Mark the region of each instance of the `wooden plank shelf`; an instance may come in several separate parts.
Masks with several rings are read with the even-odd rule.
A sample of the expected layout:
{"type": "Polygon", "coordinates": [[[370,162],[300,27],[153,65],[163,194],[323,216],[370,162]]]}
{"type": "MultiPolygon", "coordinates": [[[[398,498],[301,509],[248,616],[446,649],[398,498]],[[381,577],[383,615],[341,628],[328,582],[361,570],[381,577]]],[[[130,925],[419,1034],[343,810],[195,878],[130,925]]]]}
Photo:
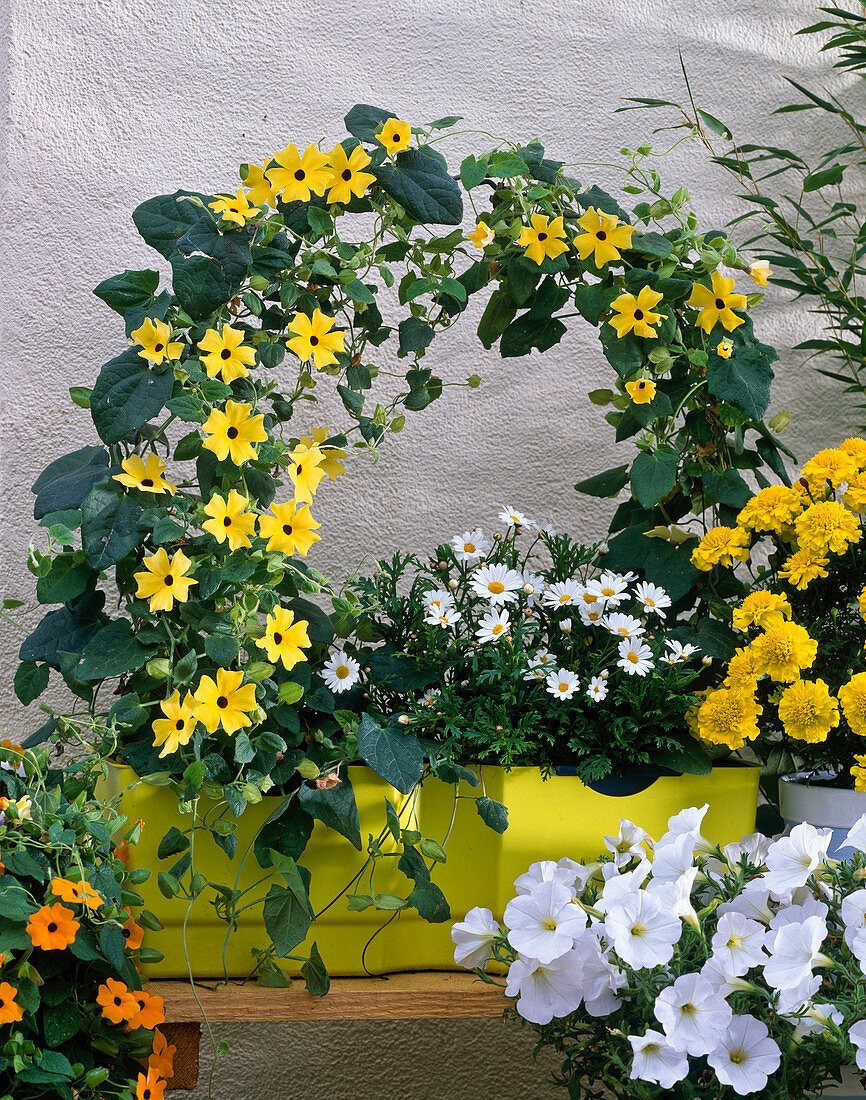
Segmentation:
{"type": "Polygon", "coordinates": [[[195,994],[188,983],[179,981],[150,982],[149,991],[164,998],[167,1023],[162,1028],[169,1042],[176,1046],[175,1075],[168,1084],[171,1090],[193,1089],[197,1085],[201,1013],[196,994],[210,1023],[418,1019],[480,1019],[501,1017],[505,1004],[500,987],[484,984],[471,973],[424,972],[395,974],[385,977],[332,979],[328,995],[314,998],[304,990],[300,981],[287,988],[277,989],[236,982],[218,985],[196,984],[195,994]]]}

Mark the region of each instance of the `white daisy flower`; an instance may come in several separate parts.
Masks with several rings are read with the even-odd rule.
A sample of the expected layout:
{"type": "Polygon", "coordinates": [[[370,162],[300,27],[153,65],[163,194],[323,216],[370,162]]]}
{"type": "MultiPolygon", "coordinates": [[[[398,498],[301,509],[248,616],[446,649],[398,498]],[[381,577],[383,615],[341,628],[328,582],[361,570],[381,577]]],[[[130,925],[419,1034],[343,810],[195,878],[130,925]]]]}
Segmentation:
{"type": "Polygon", "coordinates": [[[600,596],[610,606],[616,606],[626,597],[629,580],[635,579],[635,575],[630,573],[625,575],[606,570],[595,582],[591,582],[593,587],[597,586],[600,596]]]}
{"type": "Polygon", "coordinates": [[[620,657],[616,664],[630,675],[645,676],[654,666],[652,659],[652,653],[648,645],[638,639],[623,639],[618,646],[620,657]]]}
{"type": "Polygon", "coordinates": [[[573,628],[573,624],[571,618],[560,621],[559,626],[560,632],[567,635],[571,634],[573,628]]]}
{"type": "Polygon", "coordinates": [[[433,707],[439,701],[439,692],[431,688],[418,699],[418,706],[433,707]]]}
{"type": "Polygon", "coordinates": [[[545,589],[546,583],[542,575],[528,570],[524,570],[521,575],[523,580],[523,590],[527,597],[527,602],[529,606],[534,606],[540,599],[545,589]]]}
{"type": "Polygon", "coordinates": [[[542,648],[536,651],[531,663],[529,671],[522,677],[526,681],[543,681],[546,677],[548,667],[556,664],[556,657],[547,650],[542,648]]]}
{"type": "Polygon", "coordinates": [[[571,699],[579,687],[579,680],[573,672],[561,667],[557,672],[552,672],[546,677],[547,692],[561,699],[571,699]]]}
{"type": "Polygon", "coordinates": [[[360,680],[360,665],[355,659],[346,654],[344,650],[340,649],[329,658],[322,667],[321,674],[326,685],[335,693],[340,693],[354,686],[360,680]]]}
{"type": "Polygon", "coordinates": [[[647,613],[655,613],[661,618],[665,618],[665,608],[671,607],[671,600],[664,589],[648,582],[640,582],[635,589],[635,596],[641,603],[647,613]]]}
{"type": "Polygon", "coordinates": [[[478,595],[488,600],[494,606],[516,601],[516,594],[523,586],[523,580],[520,573],[502,564],[495,564],[488,566],[482,567],[473,573],[470,582],[472,590],[478,595]]]}
{"type": "Polygon", "coordinates": [[[567,580],[548,585],[543,598],[544,605],[553,608],[578,605],[579,603],[583,586],[573,580],[567,580]]]}
{"type": "Polygon", "coordinates": [[[482,642],[497,641],[507,633],[510,624],[508,612],[504,608],[501,612],[489,611],[479,622],[479,626],[475,633],[477,638],[482,642]]]}
{"type": "Polygon", "coordinates": [[[663,1033],[653,1029],[648,1029],[643,1036],[631,1035],[627,1036],[633,1052],[633,1058],[630,1076],[631,1080],[641,1080],[657,1084],[664,1090],[670,1090],[675,1083],[683,1079],[689,1073],[689,1062],[686,1054],[674,1048],[663,1033]]]}
{"type": "Polygon", "coordinates": [[[698,647],[690,644],[685,645],[675,640],[665,641],[665,646],[668,651],[662,659],[667,664],[671,666],[688,660],[691,656],[699,651],[698,647]]]}
{"type": "Polygon", "coordinates": [[[508,506],[502,506],[502,510],[499,514],[498,517],[502,522],[511,527],[537,528],[537,524],[533,521],[527,518],[522,512],[512,509],[508,506]]]}
{"type": "Polygon", "coordinates": [[[764,1090],[769,1077],[780,1065],[781,1053],[764,1023],[748,1015],[736,1015],[727,1029],[720,1037],[720,1044],[708,1056],[708,1062],[715,1072],[719,1082],[732,1087],[737,1095],[747,1095],[764,1090]]]}
{"type": "Polygon", "coordinates": [[[461,535],[455,535],[451,540],[451,546],[454,551],[456,562],[461,563],[476,560],[483,557],[490,549],[491,543],[484,537],[481,528],[475,528],[470,531],[466,531],[461,535]]]}
{"type": "Polygon", "coordinates": [[[440,614],[446,609],[454,606],[454,597],[452,593],[445,589],[439,589],[426,592],[423,596],[423,606],[426,613],[433,613],[440,614]]]}
{"type": "Polygon", "coordinates": [[[584,625],[602,625],[604,620],[604,604],[601,602],[594,602],[590,604],[581,602],[578,606],[581,620],[584,625]]]}
{"type": "Polygon", "coordinates": [[[600,702],[604,700],[608,693],[608,687],[605,678],[598,676],[593,676],[590,681],[586,691],[587,696],[592,700],[596,702],[600,702]]]}
{"type": "Polygon", "coordinates": [[[640,637],[646,630],[639,620],[631,616],[619,613],[615,613],[604,616],[603,624],[611,634],[623,639],[632,639],[640,637]]]}
{"type": "Polygon", "coordinates": [[[425,623],[447,627],[452,626],[462,619],[462,613],[453,608],[446,608],[440,612],[433,611],[425,617],[425,623]]]}
{"type": "Polygon", "coordinates": [[[551,523],[545,522],[538,523],[538,529],[541,534],[549,538],[555,537],[557,535],[557,531],[551,523]]]}

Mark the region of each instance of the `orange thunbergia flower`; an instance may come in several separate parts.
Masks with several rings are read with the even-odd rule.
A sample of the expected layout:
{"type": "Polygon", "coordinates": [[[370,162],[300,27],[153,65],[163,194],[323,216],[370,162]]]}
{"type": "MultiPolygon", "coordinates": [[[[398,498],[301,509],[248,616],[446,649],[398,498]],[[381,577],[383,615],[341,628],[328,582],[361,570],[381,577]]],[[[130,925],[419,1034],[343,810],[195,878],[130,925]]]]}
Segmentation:
{"type": "Polygon", "coordinates": [[[23,1007],[16,1003],[17,988],[6,982],[0,982],[0,1024],[7,1024],[20,1021],[24,1013],[23,1007]]]}
{"type": "Polygon", "coordinates": [[[152,1031],[156,1026],[165,1022],[165,1015],[163,998],[142,990],[138,991],[132,991],[132,995],[137,1002],[139,1009],[138,1013],[130,1019],[129,1026],[132,1030],[142,1027],[152,1031]]]}
{"type": "Polygon", "coordinates": [[[124,838],[113,850],[113,855],[118,861],[127,862],[130,855],[129,842],[124,838]]]}
{"type": "Polygon", "coordinates": [[[134,993],[123,982],[109,977],[106,982],[99,986],[96,1000],[101,1009],[101,1015],[115,1025],[131,1021],[139,1012],[139,1004],[134,993]]]}
{"type": "Polygon", "coordinates": [[[164,1100],[164,1093],[166,1082],[160,1079],[159,1075],[153,1070],[149,1068],[146,1076],[139,1073],[136,1092],[136,1100],[164,1100]]]}
{"type": "Polygon", "coordinates": [[[129,915],[127,920],[123,925],[123,933],[127,947],[133,950],[137,950],[141,947],[144,933],[144,929],[129,915]]]}
{"type": "Polygon", "coordinates": [[[169,1044],[162,1032],[156,1029],[153,1036],[153,1051],[148,1060],[148,1070],[165,1078],[170,1078],[174,1077],[173,1062],[177,1047],[169,1044]]]}
{"type": "Polygon", "coordinates": [[[91,909],[96,909],[104,903],[104,899],[94,890],[86,880],[79,882],[73,882],[62,878],[56,877],[51,880],[51,891],[63,901],[69,904],[82,904],[91,909]]]}
{"type": "Polygon", "coordinates": [[[73,943],[80,924],[75,920],[73,911],[58,903],[49,906],[45,905],[31,915],[26,930],[34,946],[47,950],[64,950],[73,943]]]}

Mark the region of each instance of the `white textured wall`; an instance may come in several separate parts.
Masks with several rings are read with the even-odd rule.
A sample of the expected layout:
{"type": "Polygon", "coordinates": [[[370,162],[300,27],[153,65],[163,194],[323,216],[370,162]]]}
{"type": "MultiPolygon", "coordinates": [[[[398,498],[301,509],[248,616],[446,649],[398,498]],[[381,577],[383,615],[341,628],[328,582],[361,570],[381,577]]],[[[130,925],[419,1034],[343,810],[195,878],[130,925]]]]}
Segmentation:
{"type": "MultiPolygon", "coordinates": [[[[121,323],[89,290],[104,278],[127,267],[156,266],[129,219],[133,207],[156,192],[234,188],[238,162],[260,160],[285,144],[341,137],[341,115],[357,100],[394,108],[402,118],[425,121],[454,111],[469,124],[524,140],[540,138],[553,156],[569,161],[611,161],[622,144],[637,145],[662,117],[612,114],[622,96],[682,97],[677,50],[681,48],[697,93],[716,115],[735,123],[740,138],[821,150],[832,143],[811,115],[768,116],[786,98],[783,75],[840,89],[845,79],[826,72],[811,40],[792,33],[818,16],[809,0],[726,0],[438,0],[342,0],[341,4],[280,0],[261,5],[219,0],[159,0],[146,6],[125,0],[11,0],[0,82],[8,106],[3,182],[2,371],[0,386],[0,594],[33,596],[33,581],[23,565],[27,543],[36,534],[28,488],[47,460],[90,441],[89,421],[66,398],[69,385],[92,384],[100,366],[123,345],[121,323]]],[[[310,560],[328,568],[352,565],[366,553],[429,546],[474,522],[489,526],[501,501],[590,538],[604,531],[608,509],[577,497],[570,487],[581,477],[616,463],[610,430],[584,393],[612,379],[591,330],[578,328],[547,356],[505,361],[483,352],[466,323],[435,345],[428,359],[448,379],[479,372],[485,382],[479,391],[451,390],[433,408],[410,418],[403,436],[392,438],[378,468],[356,465],[318,507],[324,539],[310,560]]],[[[446,1100],[468,1094],[499,1100],[549,1095],[528,1085],[526,1044],[493,1037],[489,1025],[391,1027],[380,1032],[342,1027],[262,1029],[254,1051],[245,1030],[214,1095],[245,1100],[387,1095],[446,1100]],[[329,1085],[332,1065],[350,1079],[355,1050],[376,1045],[377,1078],[363,1061],[357,1090],[329,1085]],[[298,1088],[280,1067],[290,1059],[308,1068],[298,1088]],[[511,1050],[519,1066],[510,1078],[501,1067],[511,1050]]],[[[796,363],[788,349],[812,329],[804,310],[772,292],[756,317],[757,332],[782,352],[772,407],[794,412],[786,440],[801,454],[841,440],[855,421],[832,399],[832,385],[796,363]]],[[[737,210],[722,172],[706,164],[700,149],[686,145],[661,165],[670,190],[684,181],[704,224],[720,225],[737,210]]],[[[17,705],[10,689],[20,635],[3,623],[0,690],[9,727],[28,730],[38,723],[17,705]]],[[[578,176],[615,186],[616,173],[579,167],[578,176]]],[[[457,139],[448,151],[455,164],[475,139],[457,139]]]]}

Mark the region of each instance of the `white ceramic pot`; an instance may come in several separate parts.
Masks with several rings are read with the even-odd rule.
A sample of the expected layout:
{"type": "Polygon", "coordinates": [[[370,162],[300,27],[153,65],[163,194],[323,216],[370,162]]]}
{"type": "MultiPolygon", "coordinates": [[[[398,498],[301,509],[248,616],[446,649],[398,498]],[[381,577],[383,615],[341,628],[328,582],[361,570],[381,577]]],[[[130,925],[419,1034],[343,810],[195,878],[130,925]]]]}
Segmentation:
{"type": "MultiPolygon", "coordinates": [[[[827,853],[832,857],[837,857],[848,831],[859,818],[866,813],[866,795],[850,790],[829,786],[822,782],[833,778],[831,773],[800,773],[782,777],[779,785],[780,813],[789,828],[802,822],[808,822],[816,827],[829,828],[834,833],[827,853]]],[[[841,853],[843,857],[852,853],[849,849],[841,853]]]]}

